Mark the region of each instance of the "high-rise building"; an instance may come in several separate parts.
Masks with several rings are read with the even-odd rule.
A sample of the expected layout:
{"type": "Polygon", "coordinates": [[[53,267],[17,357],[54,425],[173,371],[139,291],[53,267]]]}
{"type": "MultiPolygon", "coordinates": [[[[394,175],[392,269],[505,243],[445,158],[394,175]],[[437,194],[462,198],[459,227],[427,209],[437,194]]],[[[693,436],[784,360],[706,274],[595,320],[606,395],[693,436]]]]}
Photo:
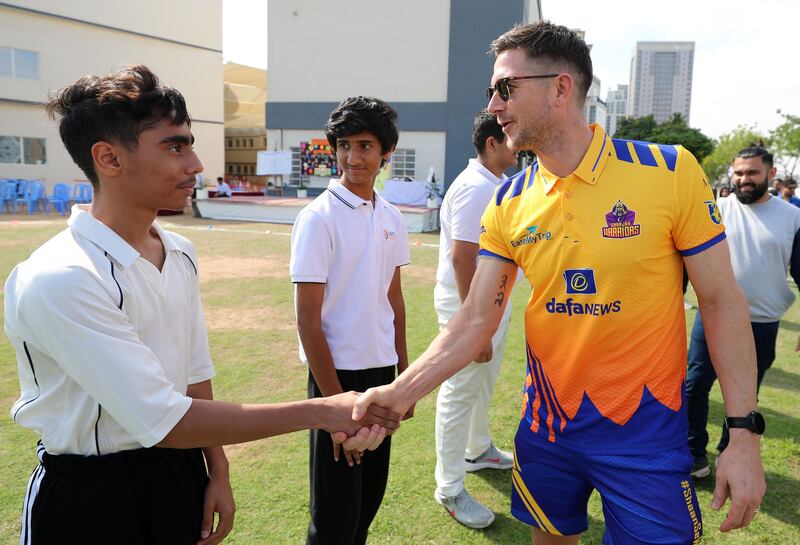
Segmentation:
{"type": "Polygon", "coordinates": [[[642,117],[652,114],[657,122],[663,122],[676,113],[682,114],[688,125],[690,116],[691,95],[695,42],[665,42],[638,42],[631,62],[630,83],[630,93],[627,112],[629,117],[642,117]]]}
{"type": "Polygon", "coordinates": [[[627,116],[628,94],[628,85],[619,84],[615,90],[609,90],[606,99],[606,120],[605,129],[607,133],[612,136],[615,134],[619,120],[627,116]]]}
{"type": "Polygon", "coordinates": [[[606,110],[606,103],[600,99],[601,89],[601,84],[600,80],[597,76],[593,76],[593,81],[588,91],[586,100],[584,106],[584,113],[587,123],[592,124],[596,123],[605,130],[607,113],[606,110]]]}

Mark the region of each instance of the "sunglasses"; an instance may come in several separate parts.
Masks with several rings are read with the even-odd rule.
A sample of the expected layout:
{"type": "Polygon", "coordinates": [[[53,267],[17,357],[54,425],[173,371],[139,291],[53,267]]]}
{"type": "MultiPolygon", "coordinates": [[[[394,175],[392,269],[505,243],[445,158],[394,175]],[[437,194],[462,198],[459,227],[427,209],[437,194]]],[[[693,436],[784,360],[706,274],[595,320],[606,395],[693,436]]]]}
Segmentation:
{"type": "Polygon", "coordinates": [[[505,102],[509,100],[511,92],[509,85],[509,82],[516,80],[537,79],[543,79],[556,77],[561,74],[545,74],[543,75],[538,75],[515,77],[508,77],[497,80],[493,86],[486,89],[486,95],[487,99],[491,100],[495,92],[499,94],[500,98],[505,102]]]}

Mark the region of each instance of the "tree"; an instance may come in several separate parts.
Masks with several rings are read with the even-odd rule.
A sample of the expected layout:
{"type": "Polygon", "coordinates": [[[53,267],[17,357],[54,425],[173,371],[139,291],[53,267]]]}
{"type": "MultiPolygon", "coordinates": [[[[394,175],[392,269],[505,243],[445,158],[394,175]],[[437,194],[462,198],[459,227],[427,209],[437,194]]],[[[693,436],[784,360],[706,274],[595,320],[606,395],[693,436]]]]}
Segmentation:
{"type": "Polygon", "coordinates": [[[649,139],[653,133],[657,125],[653,115],[649,115],[644,117],[634,118],[622,118],[618,123],[614,138],[645,141],[651,141],[649,139]]]}
{"type": "Polygon", "coordinates": [[[713,182],[723,180],[727,184],[729,177],[728,172],[737,153],[752,144],[759,143],[767,144],[767,139],[752,126],[739,125],[730,132],[720,136],[712,152],[703,159],[702,166],[709,179],[713,182]]]}
{"type": "Polygon", "coordinates": [[[784,122],[771,131],[770,138],[775,156],[775,162],[784,172],[788,177],[794,177],[794,173],[798,166],[798,160],[800,160],[800,117],[782,113],[780,109],[777,113],[783,117],[784,122]]]}
{"type": "Polygon", "coordinates": [[[657,123],[652,115],[639,118],[626,118],[621,120],[613,137],[635,140],[639,140],[663,144],[679,144],[689,150],[700,162],[714,150],[714,142],[698,129],[688,127],[682,115],[677,113],[662,123],[657,123]]]}

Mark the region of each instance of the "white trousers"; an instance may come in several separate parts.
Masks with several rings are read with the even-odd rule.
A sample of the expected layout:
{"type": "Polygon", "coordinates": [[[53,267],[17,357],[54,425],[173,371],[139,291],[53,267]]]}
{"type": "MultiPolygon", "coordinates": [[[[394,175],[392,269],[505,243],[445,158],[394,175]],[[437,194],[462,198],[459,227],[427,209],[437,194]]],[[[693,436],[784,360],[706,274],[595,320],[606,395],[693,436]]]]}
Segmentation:
{"type": "MultiPolygon", "coordinates": [[[[492,359],[485,363],[472,362],[441,385],[437,399],[435,426],[436,452],[437,458],[435,472],[438,495],[452,497],[457,495],[463,490],[466,473],[464,458],[475,459],[487,450],[491,443],[488,411],[494,385],[499,374],[511,312],[510,300],[497,330],[492,339],[493,351],[492,359]]],[[[459,309],[461,304],[456,288],[449,288],[437,283],[434,292],[434,301],[441,330],[459,309]]]]}

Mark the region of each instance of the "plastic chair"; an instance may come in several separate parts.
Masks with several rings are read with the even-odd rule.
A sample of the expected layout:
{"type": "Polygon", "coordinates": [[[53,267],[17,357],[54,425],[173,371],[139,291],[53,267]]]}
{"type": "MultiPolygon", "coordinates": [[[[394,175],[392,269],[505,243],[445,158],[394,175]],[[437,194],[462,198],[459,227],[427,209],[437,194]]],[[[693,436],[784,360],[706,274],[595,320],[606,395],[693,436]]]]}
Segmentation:
{"type": "Polygon", "coordinates": [[[53,191],[51,195],[45,197],[45,211],[47,211],[48,205],[52,205],[52,208],[63,215],[66,215],[69,205],[71,190],[70,186],[65,183],[58,183],[53,187],[53,191]]]}
{"type": "Polygon", "coordinates": [[[11,181],[5,183],[0,186],[0,211],[6,212],[10,212],[16,198],[16,181],[11,181]]]}
{"type": "Polygon", "coordinates": [[[17,197],[14,201],[14,210],[15,214],[18,205],[25,204],[29,215],[32,215],[33,211],[38,211],[40,203],[44,198],[44,184],[40,182],[26,182],[25,191],[22,197],[17,197]]]}
{"type": "Polygon", "coordinates": [[[91,202],[93,197],[93,189],[91,184],[86,184],[82,183],[74,186],[73,188],[72,201],[77,204],[86,204],[91,202]]]}

